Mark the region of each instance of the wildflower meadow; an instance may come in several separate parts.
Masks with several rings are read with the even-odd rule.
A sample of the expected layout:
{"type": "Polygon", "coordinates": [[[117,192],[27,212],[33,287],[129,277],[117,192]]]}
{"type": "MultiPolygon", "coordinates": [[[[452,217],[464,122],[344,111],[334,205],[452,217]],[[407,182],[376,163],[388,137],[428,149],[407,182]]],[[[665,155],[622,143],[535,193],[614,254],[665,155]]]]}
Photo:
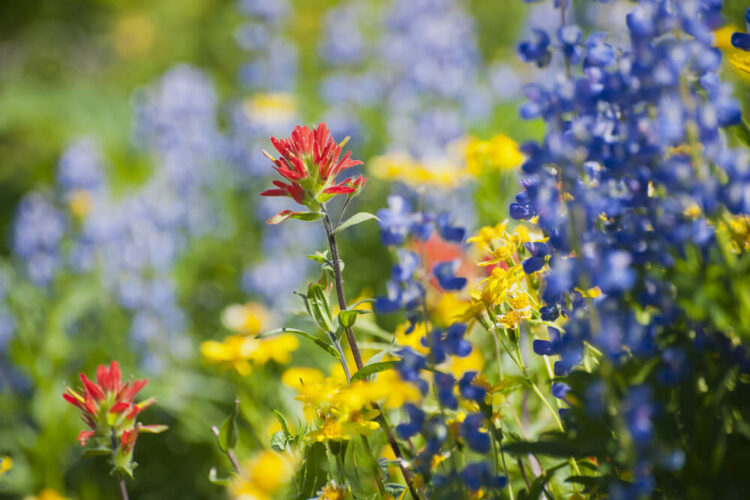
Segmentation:
{"type": "Polygon", "coordinates": [[[0,500],[168,499],[423,500],[750,499],[750,92],[750,2],[740,0],[57,0],[5,0],[0,12],[0,500]]]}

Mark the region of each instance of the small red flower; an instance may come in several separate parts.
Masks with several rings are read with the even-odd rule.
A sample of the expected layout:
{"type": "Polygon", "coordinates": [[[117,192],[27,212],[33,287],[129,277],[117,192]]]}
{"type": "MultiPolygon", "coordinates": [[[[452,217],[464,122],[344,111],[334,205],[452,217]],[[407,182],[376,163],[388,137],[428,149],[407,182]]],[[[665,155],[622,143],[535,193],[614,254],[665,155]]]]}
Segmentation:
{"type": "Polygon", "coordinates": [[[126,418],[131,420],[141,409],[133,403],[134,397],[147,384],[148,380],[138,380],[122,384],[120,368],[116,361],[112,361],[109,368],[104,365],[99,366],[97,372],[97,384],[90,380],[85,374],[81,374],[82,390],[78,392],[68,387],[67,392],[63,394],[64,399],[80,409],[83,420],[94,433],[85,437],[83,444],[96,432],[100,422],[101,416],[110,413],[119,415],[130,409],[126,418]]]}
{"type": "Polygon", "coordinates": [[[79,443],[84,446],[92,439],[96,440],[98,449],[108,449],[111,453],[111,458],[115,473],[132,476],[132,452],[139,432],[156,433],[165,431],[167,426],[155,425],[145,426],[135,421],[138,414],[156,402],[152,397],[138,403],[134,402],[135,397],[148,383],[146,379],[123,383],[119,366],[115,360],[108,366],[100,365],[97,370],[97,383],[92,382],[84,373],[80,375],[82,386],[79,390],[74,390],[69,387],[62,397],[80,410],[82,419],[88,428],[81,431],[78,436],[79,443]]]}
{"type": "MultiPolygon", "coordinates": [[[[277,159],[264,151],[274,164],[276,171],[286,179],[288,183],[277,180],[272,183],[277,187],[261,192],[261,196],[289,196],[315,213],[320,209],[320,205],[336,195],[343,194],[353,196],[359,193],[367,181],[366,177],[348,178],[338,183],[335,177],[344,170],[362,164],[362,161],[350,159],[351,152],[347,152],[341,159],[342,149],[348,138],[337,145],[324,122],[313,130],[298,125],[288,139],[271,138],[271,142],[281,156],[277,159]]],[[[299,218],[311,218],[299,212],[285,211],[267,221],[273,224],[290,217],[299,218]]]]}

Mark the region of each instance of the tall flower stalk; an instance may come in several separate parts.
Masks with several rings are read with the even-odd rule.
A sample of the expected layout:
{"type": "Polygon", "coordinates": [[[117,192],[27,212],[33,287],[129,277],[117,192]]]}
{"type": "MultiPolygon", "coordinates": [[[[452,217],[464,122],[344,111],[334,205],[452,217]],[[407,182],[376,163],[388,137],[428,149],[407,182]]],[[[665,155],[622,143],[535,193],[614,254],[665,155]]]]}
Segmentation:
{"type": "MultiPolygon", "coordinates": [[[[285,196],[306,207],[308,211],[285,210],[268,220],[268,224],[276,224],[290,218],[309,221],[321,219],[326,235],[331,258],[327,263],[332,271],[338,304],[341,312],[348,311],[341,268],[341,260],[335,236],[341,229],[375,217],[363,213],[357,214],[334,227],[331,220],[326,204],[337,195],[347,195],[343,211],[354,196],[360,193],[367,180],[364,176],[352,177],[337,182],[337,176],[345,170],[363,164],[358,160],[352,160],[350,151],[341,156],[343,146],[348,142],[348,138],[337,144],[331,136],[326,124],[322,123],[314,129],[300,126],[296,127],[288,139],[270,139],[280,155],[278,159],[265,152],[266,156],[272,161],[277,172],[288,182],[274,181],[275,188],[264,191],[261,196],[285,196]]],[[[388,422],[379,405],[373,401],[372,408],[379,413],[376,418],[385,433],[412,496],[416,499],[421,498],[414,484],[413,477],[404,464],[404,457],[388,422]]],[[[357,370],[362,370],[364,363],[351,324],[342,324],[357,370]]],[[[329,329],[331,340],[338,352],[343,369],[349,380],[351,372],[335,334],[329,329]]],[[[368,452],[371,447],[363,434],[363,443],[368,452]]],[[[378,490],[384,493],[377,469],[378,490]]]]}

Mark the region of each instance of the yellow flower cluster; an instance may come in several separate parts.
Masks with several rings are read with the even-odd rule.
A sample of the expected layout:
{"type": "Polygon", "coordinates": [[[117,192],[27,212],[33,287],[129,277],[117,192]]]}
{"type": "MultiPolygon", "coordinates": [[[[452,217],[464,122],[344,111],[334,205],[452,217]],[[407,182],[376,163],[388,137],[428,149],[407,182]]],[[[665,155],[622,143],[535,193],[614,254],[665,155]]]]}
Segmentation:
{"type": "Polygon", "coordinates": [[[222,313],[222,323],[228,329],[239,334],[228,336],[222,341],[206,341],[201,344],[201,354],[208,363],[223,365],[236,370],[240,375],[245,376],[251,374],[253,365],[262,366],[271,361],[281,364],[289,363],[291,354],[300,346],[297,338],[290,334],[286,334],[264,338],[252,337],[263,331],[268,325],[270,321],[270,314],[265,307],[257,303],[229,305],[222,313]]]}
{"type": "Polygon", "coordinates": [[[234,500],[269,500],[275,497],[281,489],[293,476],[296,464],[292,455],[263,450],[243,465],[242,474],[235,477],[229,487],[229,496],[234,500]]]}
{"type": "Polygon", "coordinates": [[[368,164],[371,175],[378,178],[401,182],[412,186],[429,185],[445,188],[449,188],[478,176],[485,170],[505,171],[514,169],[522,163],[524,158],[515,141],[504,135],[497,135],[488,140],[481,140],[474,137],[470,137],[455,141],[446,148],[444,158],[422,161],[417,160],[407,153],[399,152],[373,158],[368,164]]]}
{"type": "Polygon", "coordinates": [[[480,175],[484,169],[488,169],[500,171],[512,170],[523,164],[524,158],[515,141],[505,135],[499,134],[488,140],[482,140],[472,137],[467,140],[465,148],[466,166],[467,171],[474,176],[480,175]]]}
{"type": "Polygon", "coordinates": [[[371,408],[372,402],[381,402],[385,408],[399,408],[407,402],[418,402],[422,395],[415,386],[401,380],[396,372],[390,370],[379,373],[375,379],[370,381],[361,380],[350,383],[340,377],[325,377],[320,371],[310,368],[290,368],[282,376],[282,382],[298,392],[296,399],[303,403],[303,411],[308,421],[317,423],[317,429],[307,434],[306,439],[313,441],[346,440],[359,435],[367,435],[380,427],[374,420],[379,413],[371,408]]]}
{"type": "Polygon", "coordinates": [[[730,218],[727,223],[723,222],[717,225],[720,232],[729,232],[729,250],[734,253],[738,254],[750,251],[750,216],[744,215],[737,215],[730,218]]]}
{"type": "Polygon", "coordinates": [[[347,495],[347,488],[343,486],[337,484],[334,480],[332,483],[328,484],[321,489],[317,494],[316,500],[344,500],[347,495]]]}
{"type": "Polygon", "coordinates": [[[69,500],[63,496],[53,489],[49,488],[45,488],[39,492],[36,496],[29,496],[24,498],[24,500],[69,500]]]}
{"type": "Polygon", "coordinates": [[[1,475],[9,471],[13,468],[13,461],[10,456],[7,456],[0,458],[0,475],[1,475]]]}
{"type": "Polygon", "coordinates": [[[243,103],[243,109],[246,115],[253,120],[257,121],[270,125],[282,125],[287,124],[295,120],[298,110],[297,100],[293,94],[276,92],[278,93],[258,93],[247,99],[243,103]]]}
{"type": "Polygon", "coordinates": [[[201,354],[206,361],[212,364],[218,364],[227,366],[236,370],[240,375],[245,376],[251,374],[253,365],[262,366],[271,361],[281,364],[286,364],[290,362],[291,353],[299,347],[299,341],[295,336],[287,334],[264,338],[257,338],[239,335],[228,336],[222,342],[214,341],[206,341],[201,344],[201,354]]]}
{"type": "Polygon", "coordinates": [[[463,319],[468,320],[486,310],[492,311],[498,324],[507,329],[516,329],[524,320],[529,319],[538,308],[539,303],[535,291],[530,285],[530,279],[524,271],[522,264],[522,256],[525,251],[524,244],[544,240],[543,236],[523,225],[518,225],[512,232],[508,231],[508,221],[492,226],[483,227],[477,234],[468,240],[475,245],[482,258],[478,263],[479,267],[494,266],[489,276],[482,280],[471,295],[472,305],[467,311],[463,319]]]}
{"type": "Polygon", "coordinates": [[[457,185],[466,180],[466,172],[456,166],[458,162],[447,160],[419,161],[405,153],[394,153],[389,155],[375,157],[368,164],[371,175],[381,179],[401,182],[411,186],[430,185],[447,188],[457,185]]]}
{"type": "Polygon", "coordinates": [[[221,319],[224,326],[228,329],[234,332],[249,335],[256,335],[262,332],[267,328],[270,321],[270,313],[262,304],[258,303],[249,302],[245,304],[234,304],[226,307],[222,313],[221,319]]]}

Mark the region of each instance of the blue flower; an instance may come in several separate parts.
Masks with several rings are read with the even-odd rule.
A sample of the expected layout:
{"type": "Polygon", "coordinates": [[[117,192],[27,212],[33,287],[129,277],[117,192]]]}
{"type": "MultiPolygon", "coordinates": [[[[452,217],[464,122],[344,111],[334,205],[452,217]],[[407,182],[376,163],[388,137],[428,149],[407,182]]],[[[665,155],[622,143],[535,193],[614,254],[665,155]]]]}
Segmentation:
{"type": "Polygon", "coordinates": [[[464,398],[472,400],[478,403],[483,403],[488,391],[485,388],[478,386],[473,383],[477,375],[477,371],[466,371],[458,383],[460,393],[464,398]]]}
{"type": "MultiPolygon", "coordinates": [[[[738,32],[734,32],[731,38],[731,42],[733,46],[739,49],[746,51],[750,51],[750,34],[738,32]]],[[[745,15],[746,21],[750,26],[750,8],[748,8],[745,15]]]]}
{"type": "Polygon", "coordinates": [[[432,230],[430,225],[421,214],[412,212],[411,204],[404,197],[393,195],[388,197],[388,208],[384,208],[377,211],[377,215],[379,219],[378,223],[381,231],[381,238],[384,244],[389,245],[402,245],[410,234],[423,241],[429,238],[432,230]]]}
{"type": "Polygon", "coordinates": [[[449,212],[441,212],[436,219],[436,224],[438,232],[443,240],[452,242],[461,243],[465,236],[466,231],[465,228],[450,225],[452,224],[451,216],[449,212]]]}
{"type": "Polygon", "coordinates": [[[437,396],[440,403],[443,407],[454,410],[457,409],[458,403],[454,393],[455,383],[455,379],[452,375],[436,372],[434,375],[434,379],[437,392],[437,396]]]}
{"type": "Polygon", "coordinates": [[[465,440],[468,446],[474,451],[481,453],[488,453],[490,449],[490,437],[488,433],[480,430],[484,425],[484,417],[478,413],[474,413],[466,416],[466,417],[462,423],[460,433],[465,440]]]}
{"type": "Polygon", "coordinates": [[[546,66],[551,60],[551,53],[549,49],[551,42],[549,36],[544,30],[538,29],[533,29],[531,35],[531,39],[524,41],[519,44],[517,49],[521,59],[525,62],[535,62],[540,67],[546,66]]]}
{"type": "Polygon", "coordinates": [[[433,269],[433,274],[438,281],[439,285],[446,291],[463,289],[467,283],[467,279],[462,277],[457,277],[455,274],[460,266],[460,261],[456,260],[437,263],[433,269]]]}
{"type": "Polygon", "coordinates": [[[420,380],[419,375],[421,370],[425,369],[427,365],[427,360],[421,355],[409,348],[405,348],[395,353],[399,356],[400,361],[396,366],[397,371],[402,379],[409,382],[416,382],[420,380]]]}
{"type": "Polygon", "coordinates": [[[542,242],[529,242],[524,245],[528,252],[530,253],[531,257],[526,259],[522,262],[522,266],[526,274],[532,274],[542,269],[546,263],[546,258],[549,253],[548,246],[542,242]]]}
{"type": "Polygon", "coordinates": [[[481,488],[496,489],[504,488],[507,483],[507,479],[505,476],[495,475],[491,470],[490,466],[486,462],[468,463],[460,474],[461,478],[472,491],[476,491],[481,488]]]}
{"type": "Polygon", "coordinates": [[[421,432],[425,422],[425,413],[415,405],[410,403],[408,403],[403,407],[407,414],[410,421],[397,425],[396,430],[399,435],[404,439],[408,439],[420,433],[421,432]]]}
{"type": "Polygon", "coordinates": [[[656,412],[656,408],[651,398],[651,390],[648,386],[642,385],[631,388],[623,403],[623,411],[628,429],[634,444],[639,448],[645,448],[651,445],[651,440],[654,430],[654,424],[653,419],[656,412]]]}

